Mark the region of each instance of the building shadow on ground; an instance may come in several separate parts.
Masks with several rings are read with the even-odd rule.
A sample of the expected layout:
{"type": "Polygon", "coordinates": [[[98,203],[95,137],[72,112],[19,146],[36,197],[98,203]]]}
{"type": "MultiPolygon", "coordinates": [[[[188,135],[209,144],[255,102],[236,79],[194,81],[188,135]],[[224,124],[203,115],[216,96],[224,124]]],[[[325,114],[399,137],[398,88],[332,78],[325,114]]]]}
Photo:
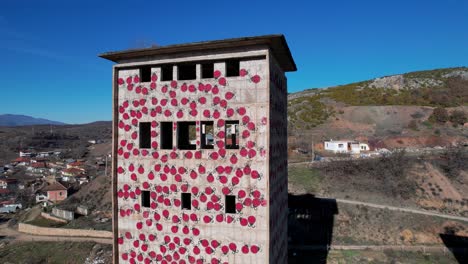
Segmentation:
{"type": "Polygon", "coordinates": [[[297,263],[326,263],[329,249],[332,242],[334,219],[338,212],[337,204],[335,199],[328,199],[318,198],[311,194],[297,195],[288,194],[288,201],[289,210],[288,221],[288,263],[294,264],[297,263]]]}
{"type": "Polygon", "coordinates": [[[440,234],[440,236],[443,242],[447,248],[451,251],[453,255],[460,264],[464,263],[462,264],[468,263],[468,237],[458,236],[454,234],[449,233],[447,234],[440,234]]]}

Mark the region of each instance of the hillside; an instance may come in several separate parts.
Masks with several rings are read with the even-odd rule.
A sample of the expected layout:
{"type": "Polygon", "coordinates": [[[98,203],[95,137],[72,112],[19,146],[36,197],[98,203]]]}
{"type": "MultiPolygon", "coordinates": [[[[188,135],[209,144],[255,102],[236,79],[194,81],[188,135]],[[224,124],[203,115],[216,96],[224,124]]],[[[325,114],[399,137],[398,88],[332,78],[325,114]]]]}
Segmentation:
{"type": "MultiPolygon", "coordinates": [[[[294,241],[301,243],[343,245],[391,245],[404,247],[409,246],[430,246],[443,247],[447,245],[444,237],[464,238],[468,237],[468,222],[414,212],[396,210],[389,207],[415,209],[424,212],[436,212],[452,216],[468,217],[468,178],[467,169],[468,147],[458,147],[439,154],[420,156],[411,156],[403,151],[394,153],[392,155],[369,159],[346,160],[331,162],[320,162],[307,167],[303,164],[289,164],[288,187],[289,193],[297,197],[310,197],[307,202],[311,218],[302,216],[296,220],[292,216],[288,229],[294,241]],[[383,207],[371,206],[377,204],[383,207]]],[[[428,263],[442,263],[437,261],[428,263]]]]}
{"type": "Polygon", "coordinates": [[[292,148],[302,145],[309,145],[312,140],[319,142],[325,139],[337,139],[341,138],[366,140],[381,147],[427,146],[446,145],[462,141],[468,137],[468,131],[462,127],[468,111],[468,67],[422,71],[378,78],[371,80],[323,89],[311,89],[288,95],[288,114],[290,142],[292,148]],[[435,122],[431,116],[435,108],[444,109],[449,115],[447,122],[435,122]],[[455,113],[465,116],[456,122],[450,118],[455,113]]]}
{"type": "Polygon", "coordinates": [[[65,125],[65,123],[60,122],[56,121],[52,121],[47,119],[31,117],[32,116],[21,115],[7,114],[4,114],[0,115],[0,126],[5,126],[12,127],[17,126],[38,125],[49,125],[47,124],[56,125],[65,125]]]}
{"type": "Polygon", "coordinates": [[[78,125],[41,125],[14,127],[0,127],[0,164],[7,162],[17,157],[20,149],[31,148],[38,150],[51,150],[60,149],[65,151],[63,155],[78,158],[86,153],[87,140],[94,140],[98,139],[106,142],[110,142],[112,129],[110,121],[104,121],[78,125]]]}

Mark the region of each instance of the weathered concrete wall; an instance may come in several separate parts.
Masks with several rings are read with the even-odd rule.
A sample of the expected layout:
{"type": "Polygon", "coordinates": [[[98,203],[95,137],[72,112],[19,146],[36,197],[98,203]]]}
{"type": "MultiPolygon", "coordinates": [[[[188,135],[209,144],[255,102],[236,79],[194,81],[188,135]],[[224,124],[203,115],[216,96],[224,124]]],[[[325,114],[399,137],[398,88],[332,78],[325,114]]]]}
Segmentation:
{"type": "Polygon", "coordinates": [[[74,219],[74,212],[66,210],[64,210],[56,208],[52,208],[52,215],[66,220],[70,220],[70,221],[74,219]]]}
{"type": "Polygon", "coordinates": [[[270,69],[269,73],[270,83],[270,121],[269,125],[270,131],[269,164],[269,194],[270,198],[269,201],[270,205],[269,209],[270,229],[270,251],[269,253],[270,263],[288,263],[287,254],[288,239],[287,232],[288,208],[288,201],[287,138],[287,87],[286,78],[283,72],[278,65],[274,57],[270,55],[269,57],[270,69]]]}
{"type": "Polygon", "coordinates": [[[83,206],[78,206],[76,210],[76,213],[86,216],[89,214],[89,209],[87,207],[83,206]]]}
{"type": "Polygon", "coordinates": [[[73,229],[57,228],[52,228],[40,227],[24,223],[20,223],[18,227],[18,231],[21,232],[35,235],[54,236],[77,237],[83,237],[106,238],[112,238],[112,232],[108,231],[90,230],[73,229]]]}
{"type": "MultiPolygon", "coordinates": [[[[216,263],[266,263],[270,259],[268,246],[270,241],[268,205],[269,159],[270,143],[269,138],[270,116],[268,74],[269,66],[265,57],[240,61],[241,77],[226,77],[224,61],[214,63],[215,78],[186,81],[161,81],[161,71],[157,65],[152,67],[152,82],[141,83],[138,69],[129,68],[117,70],[117,86],[118,104],[115,109],[119,113],[117,123],[118,129],[117,148],[117,211],[119,215],[117,234],[119,261],[126,262],[132,259],[140,263],[146,259],[167,260],[185,259],[216,263]],[[195,121],[197,128],[197,150],[180,150],[176,148],[177,136],[177,121],[195,121]],[[240,149],[226,149],[224,141],[227,120],[239,120],[240,149]],[[200,149],[200,121],[214,121],[215,149],[200,149]],[[160,123],[164,121],[173,121],[174,148],[170,150],[160,149],[160,123]],[[139,149],[139,122],[152,122],[152,149],[139,149]],[[224,200],[226,194],[236,196],[236,214],[226,214],[224,200]],[[182,192],[190,192],[192,196],[192,210],[182,210],[180,205],[182,192]],[[149,190],[151,194],[151,208],[141,207],[141,190],[149,190]]],[[[237,54],[228,54],[233,57],[246,56],[241,52],[237,54]]],[[[161,63],[156,60],[145,62],[151,65],[161,63]]],[[[261,50],[254,53],[267,55],[267,50],[261,50]]],[[[279,134],[283,135],[286,129],[285,125],[279,134]]],[[[174,77],[178,73],[175,66],[174,77]]]]}

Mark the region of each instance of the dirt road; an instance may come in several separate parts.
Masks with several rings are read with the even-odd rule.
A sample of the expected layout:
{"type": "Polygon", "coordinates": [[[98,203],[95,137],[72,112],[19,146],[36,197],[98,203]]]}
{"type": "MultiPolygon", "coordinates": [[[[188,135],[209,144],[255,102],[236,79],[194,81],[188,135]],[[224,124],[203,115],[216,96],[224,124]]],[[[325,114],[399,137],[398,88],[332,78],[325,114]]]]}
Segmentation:
{"type": "Polygon", "coordinates": [[[384,205],[365,202],[351,200],[330,198],[320,197],[323,199],[333,199],[337,201],[335,202],[349,204],[366,206],[375,208],[392,210],[393,211],[397,211],[418,214],[432,216],[439,217],[447,219],[456,220],[467,222],[468,222],[468,218],[459,216],[449,215],[433,212],[423,210],[411,209],[412,208],[399,207],[384,205]]]}

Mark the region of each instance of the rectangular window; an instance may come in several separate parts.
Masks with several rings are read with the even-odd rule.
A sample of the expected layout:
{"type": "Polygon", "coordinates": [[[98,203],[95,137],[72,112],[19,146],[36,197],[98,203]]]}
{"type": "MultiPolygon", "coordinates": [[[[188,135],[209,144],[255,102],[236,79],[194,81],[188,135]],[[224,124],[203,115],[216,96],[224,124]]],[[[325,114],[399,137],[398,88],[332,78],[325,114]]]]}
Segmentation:
{"type": "Polygon", "coordinates": [[[161,66],[161,81],[169,81],[173,80],[173,65],[165,65],[161,66]]]}
{"type": "Polygon", "coordinates": [[[195,150],[196,148],[196,122],[178,122],[177,125],[177,145],[178,149],[185,150],[195,150]]]}
{"type": "Polygon", "coordinates": [[[201,65],[201,73],[202,77],[200,78],[213,78],[214,76],[214,64],[212,63],[204,63],[202,64],[201,65]]]}
{"type": "Polygon", "coordinates": [[[191,193],[182,193],[181,196],[181,207],[182,209],[191,210],[191,193]]]}
{"type": "Polygon", "coordinates": [[[160,123],[161,131],[160,135],[161,143],[160,141],[161,149],[172,149],[173,147],[173,138],[172,134],[173,126],[172,122],[162,122],[160,123]]]}
{"type": "Polygon", "coordinates": [[[233,195],[226,195],[225,198],[225,213],[229,213],[232,214],[236,213],[236,209],[235,202],[236,197],[233,195]]]}
{"type": "Polygon", "coordinates": [[[229,60],[225,62],[226,66],[226,76],[229,77],[239,76],[240,64],[239,60],[229,60]]]}
{"type": "Polygon", "coordinates": [[[182,65],[178,65],[178,80],[195,80],[196,78],[196,64],[180,64],[182,65]]]}
{"type": "Polygon", "coordinates": [[[149,208],[150,206],[150,191],[141,191],[141,205],[142,207],[146,207],[149,208]]]}
{"type": "Polygon", "coordinates": [[[239,121],[226,121],[225,130],[225,143],[226,149],[238,149],[239,147],[239,121]]]}
{"type": "Polygon", "coordinates": [[[343,148],[344,146],[344,144],[338,144],[339,149],[340,148],[343,148]]]}
{"type": "Polygon", "coordinates": [[[140,81],[143,82],[151,82],[151,66],[140,67],[140,81]]]}
{"type": "Polygon", "coordinates": [[[202,121],[201,124],[201,148],[204,149],[213,149],[214,147],[214,132],[213,121],[202,121]]]}
{"type": "Polygon", "coordinates": [[[151,123],[149,122],[140,122],[139,125],[139,147],[142,148],[151,148],[151,123]]]}

